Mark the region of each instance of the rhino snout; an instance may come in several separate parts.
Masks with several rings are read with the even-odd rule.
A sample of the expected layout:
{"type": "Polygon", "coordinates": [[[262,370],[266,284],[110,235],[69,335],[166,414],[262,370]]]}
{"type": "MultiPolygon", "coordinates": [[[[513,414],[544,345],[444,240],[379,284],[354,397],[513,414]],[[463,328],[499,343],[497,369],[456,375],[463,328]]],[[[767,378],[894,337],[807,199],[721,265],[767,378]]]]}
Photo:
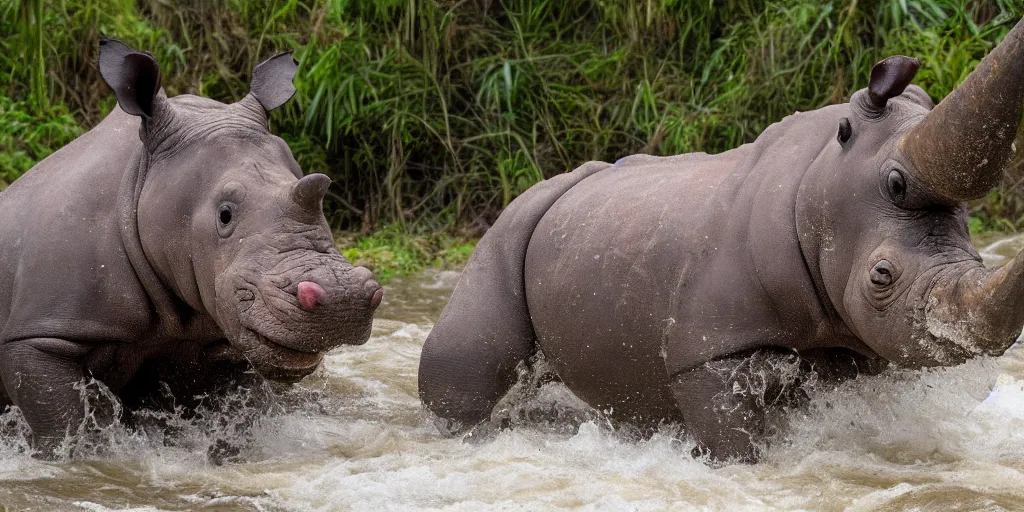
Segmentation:
{"type": "Polygon", "coordinates": [[[352,273],[353,280],[358,283],[361,282],[361,286],[362,292],[366,294],[369,298],[369,308],[371,311],[376,309],[382,301],[384,292],[382,287],[373,279],[372,272],[367,268],[359,266],[353,268],[352,273]]]}
{"type": "MultiPolygon", "coordinates": [[[[373,278],[369,270],[362,267],[356,267],[353,271],[353,278],[357,284],[352,287],[357,296],[365,295],[369,297],[368,304],[371,311],[376,309],[382,301],[383,295],[383,289],[373,278]]],[[[301,308],[307,311],[314,311],[318,306],[325,305],[328,300],[327,293],[321,285],[312,281],[301,281],[296,288],[296,297],[301,308]]]]}
{"type": "Polygon", "coordinates": [[[227,300],[222,304],[224,323],[235,326],[224,331],[234,333],[231,338],[264,375],[273,378],[287,374],[301,377],[316,367],[315,359],[327,351],[342,345],[361,345],[370,338],[373,314],[382,301],[383,289],[373,278],[371,271],[363,267],[354,267],[341,258],[320,257],[312,261],[288,262],[288,268],[261,269],[257,272],[228,274],[221,278],[227,300]]]}

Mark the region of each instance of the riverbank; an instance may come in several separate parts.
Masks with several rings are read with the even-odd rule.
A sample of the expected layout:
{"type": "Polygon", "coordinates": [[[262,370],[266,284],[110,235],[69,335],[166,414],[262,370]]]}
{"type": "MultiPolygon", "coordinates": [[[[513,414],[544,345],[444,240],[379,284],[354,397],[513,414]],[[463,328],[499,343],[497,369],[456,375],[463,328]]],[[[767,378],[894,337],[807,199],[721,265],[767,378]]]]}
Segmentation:
{"type": "Polygon", "coordinates": [[[467,235],[454,234],[447,230],[431,230],[421,227],[411,227],[392,224],[371,233],[339,232],[335,234],[336,243],[340,252],[354,264],[364,266],[373,271],[377,281],[385,285],[394,278],[407,276],[431,268],[450,270],[461,268],[468,260],[478,239],[467,235]]]}
{"type": "MultiPolygon", "coordinates": [[[[387,284],[393,279],[409,276],[428,269],[457,270],[463,267],[471,255],[479,238],[468,234],[454,234],[450,231],[441,229],[433,231],[422,227],[408,227],[392,224],[372,233],[338,232],[334,235],[339,251],[354,264],[364,266],[372,270],[380,283],[387,284]]],[[[1000,244],[1003,259],[1012,257],[1017,247],[1015,233],[1006,230],[986,229],[980,221],[972,217],[970,224],[973,244],[980,249],[985,248],[998,241],[1014,241],[1014,244],[1000,244]],[[1011,245],[1014,249],[1012,254],[1006,252],[1011,245]]]]}
{"type": "MultiPolygon", "coordinates": [[[[192,93],[231,103],[245,95],[253,65],[277,51],[292,50],[300,63],[294,100],[272,114],[273,131],[287,141],[304,171],[325,173],[335,181],[324,204],[333,229],[376,229],[394,223],[458,228],[493,216],[529,186],[593,159],[612,161],[633,153],[668,155],[697,151],[718,153],[751,141],[769,125],[791,114],[847,101],[853,91],[865,87],[872,65],[889,54],[917,56],[924,62],[915,80],[936,102],[948,94],[1022,15],[1022,5],[999,0],[916,2],[900,0],[811,2],[804,0],[737,0],[728,2],[543,0],[475,1],[283,1],[136,2],[125,0],[31,0],[0,3],[0,185],[0,187],[98,122],[115,104],[95,68],[96,51],[101,33],[153,53],[161,66],[163,85],[169,95],[192,93]]],[[[997,190],[971,206],[986,227],[1024,228],[1024,170],[1018,157],[997,190]]]]}

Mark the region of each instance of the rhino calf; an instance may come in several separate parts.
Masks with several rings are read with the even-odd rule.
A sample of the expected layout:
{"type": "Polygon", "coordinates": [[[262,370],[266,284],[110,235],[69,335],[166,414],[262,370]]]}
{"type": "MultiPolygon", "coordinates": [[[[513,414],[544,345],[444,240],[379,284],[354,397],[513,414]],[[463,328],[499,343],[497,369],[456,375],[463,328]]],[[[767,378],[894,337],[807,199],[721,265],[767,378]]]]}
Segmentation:
{"type": "Polygon", "coordinates": [[[419,372],[419,396],[448,432],[462,432],[485,420],[516,378],[516,366],[540,348],[568,389],[609,417],[650,429],[663,422],[679,422],[713,459],[757,460],[766,434],[766,412],[795,397],[792,384],[811,375],[833,382],[876,371],[887,364],[915,367],[958,364],[973,356],[1002,354],[1017,338],[1024,323],[1024,255],[997,270],[985,269],[969,238],[965,201],[981,197],[997,184],[1011,155],[1024,103],[1024,25],[1021,21],[958,88],[935,107],[923,89],[909,85],[920,64],[912,57],[890,57],[873,67],[868,88],[855,93],[848,103],[795,114],[766,129],[754,142],[718,155],[695,153],[671,157],[631,156],[612,165],[596,162],[538,184],[513,201],[479,243],[450,300],[424,345],[419,372]]]}
{"type": "Polygon", "coordinates": [[[0,194],[0,402],[20,407],[32,430],[34,440],[44,451],[55,447],[84,416],[77,385],[87,377],[97,378],[119,396],[139,399],[155,380],[168,380],[171,387],[192,394],[206,392],[212,385],[253,368],[267,378],[291,383],[317,368],[325,351],[343,344],[362,344],[368,339],[373,313],[384,293],[366,268],[354,267],[338,253],[320,204],[331,180],[322,174],[304,176],[285,142],[268,131],[268,114],[294,94],[292,82],[297,66],[287,53],[269,59],[254,68],[250,93],[234,105],[186,94],[168,99],[161,89],[160,68],[153,57],[110,39],[100,41],[99,72],[116,95],[119,106],[97,126],[38,164],[0,194]]]}

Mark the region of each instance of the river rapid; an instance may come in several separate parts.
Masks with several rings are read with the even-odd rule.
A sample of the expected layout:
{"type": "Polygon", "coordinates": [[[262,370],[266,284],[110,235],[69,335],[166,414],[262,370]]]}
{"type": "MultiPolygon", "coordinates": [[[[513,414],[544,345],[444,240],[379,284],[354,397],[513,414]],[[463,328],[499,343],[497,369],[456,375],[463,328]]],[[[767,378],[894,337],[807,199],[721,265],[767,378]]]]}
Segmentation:
{"type": "MultiPolygon", "coordinates": [[[[187,420],[174,417],[155,418],[161,426],[130,429],[105,419],[113,406],[100,385],[88,387],[95,416],[71,441],[76,456],[52,463],[31,458],[24,438],[24,424],[15,411],[0,416],[0,504],[12,510],[450,510],[454,511],[579,509],[584,510],[1024,510],[1024,355],[1017,346],[1001,358],[982,358],[957,367],[925,371],[889,371],[877,377],[860,378],[832,390],[812,390],[810,406],[779,419],[782,430],[760,464],[711,468],[689,454],[694,443],[670,426],[645,441],[614,429],[557,383],[536,384],[528,374],[500,406],[496,421],[513,425],[473,443],[441,436],[417,399],[416,378],[419,350],[459,276],[454,272],[430,272],[390,284],[367,345],[337,349],[327,356],[321,369],[290,390],[271,389],[272,407],[259,415],[239,456],[219,466],[208,461],[209,446],[240,437],[236,416],[212,411],[187,420]]],[[[1024,246],[1024,238],[1010,238],[990,244],[982,254],[995,265],[1024,246]]],[[[244,392],[228,398],[243,402],[244,392]]]]}

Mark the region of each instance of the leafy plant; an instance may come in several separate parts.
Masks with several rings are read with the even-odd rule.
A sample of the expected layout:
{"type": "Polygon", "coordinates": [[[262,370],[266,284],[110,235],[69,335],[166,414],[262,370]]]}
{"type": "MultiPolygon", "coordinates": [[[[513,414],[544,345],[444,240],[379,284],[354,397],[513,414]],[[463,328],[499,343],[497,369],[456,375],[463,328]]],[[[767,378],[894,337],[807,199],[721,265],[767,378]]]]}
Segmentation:
{"type": "MultiPolygon", "coordinates": [[[[247,94],[249,70],[262,59],[278,51],[293,50],[300,63],[296,99],[273,115],[274,130],[286,139],[306,171],[327,173],[334,179],[326,205],[333,226],[365,232],[396,226],[408,232],[486,225],[508,203],[534,183],[595,159],[611,161],[638,152],[666,155],[692,151],[721,152],[754,139],[764,128],[789,114],[843,101],[866,84],[872,64],[890,54],[915,55],[925,62],[916,80],[937,101],[957,85],[1022,15],[1024,6],[1015,0],[837,0],[821,2],[790,0],[226,0],[162,2],[123,0],[0,0],[0,180],[6,183],[103,117],[115,104],[95,69],[95,53],[101,33],[153,52],[162,66],[167,94],[193,93],[233,102],[247,94]]],[[[972,214],[988,228],[1018,229],[1024,226],[1024,170],[1017,160],[1000,189],[972,206],[972,214]]]]}

